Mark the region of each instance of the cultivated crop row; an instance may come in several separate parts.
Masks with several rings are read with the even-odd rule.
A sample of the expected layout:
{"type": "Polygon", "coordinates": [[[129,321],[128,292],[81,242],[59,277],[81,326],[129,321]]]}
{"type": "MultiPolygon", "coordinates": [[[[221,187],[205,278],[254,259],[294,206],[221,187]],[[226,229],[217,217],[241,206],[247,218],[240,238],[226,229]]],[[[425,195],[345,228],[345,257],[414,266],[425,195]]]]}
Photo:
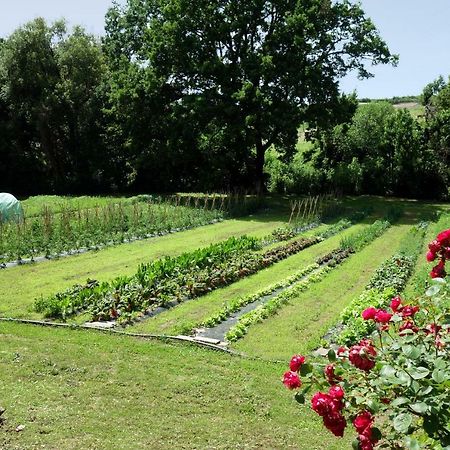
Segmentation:
{"type": "Polygon", "coordinates": [[[28,258],[32,258],[43,255],[47,257],[89,248],[120,243],[133,239],[137,239],[172,231],[204,225],[222,219],[223,213],[216,209],[200,209],[192,207],[175,205],[167,202],[155,202],[139,201],[133,204],[122,202],[109,204],[93,208],[81,209],[66,208],[54,215],[49,208],[45,208],[40,215],[27,219],[20,223],[0,223],[0,263],[28,258]]]}

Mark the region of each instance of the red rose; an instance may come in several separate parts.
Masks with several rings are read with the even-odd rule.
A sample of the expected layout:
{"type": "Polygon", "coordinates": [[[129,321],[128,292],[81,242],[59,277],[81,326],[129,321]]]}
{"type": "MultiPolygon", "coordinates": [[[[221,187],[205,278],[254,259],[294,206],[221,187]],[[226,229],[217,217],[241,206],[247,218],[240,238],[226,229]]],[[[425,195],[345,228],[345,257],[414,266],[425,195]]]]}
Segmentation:
{"type": "Polygon", "coordinates": [[[442,260],[441,259],[437,265],[433,267],[432,271],[430,273],[431,278],[443,278],[446,276],[445,265],[444,261],[442,260]]]}
{"type": "Polygon", "coordinates": [[[311,402],[312,408],[318,415],[323,417],[324,416],[330,412],[331,408],[332,401],[331,397],[327,394],[321,393],[322,392],[318,392],[312,397],[311,402]]]}
{"type": "Polygon", "coordinates": [[[375,321],[379,323],[383,323],[383,324],[387,323],[391,320],[392,316],[392,314],[387,312],[388,311],[380,310],[376,313],[375,317],[375,321]]]}
{"type": "Polygon", "coordinates": [[[378,311],[377,309],[373,307],[369,307],[362,312],[362,316],[364,320],[374,320],[376,315],[378,311]]]}
{"type": "Polygon", "coordinates": [[[352,364],[360,370],[369,371],[375,366],[375,362],[374,358],[377,354],[377,353],[371,342],[367,340],[362,340],[359,344],[351,347],[349,351],[349,359],[352,364]]]}
{"type": "Polygon", "coordinates": [[[403,318],[409,317],[413,317],[419,310],[420,309],[419,306],[415,306],[409,305],[403,308],[401,314],[403,318]]]}
{"type": "Polygon", "coordinates": [[[329,392],[329,396],[334,399],[337,400],[341,400],[343,399],[345,394],[343,390],[340,386],[335,385],[335,386],[330,387],[329,392]]]}
{"type": "Polygon", "coordinates": [[[426,258],[428,262],[430,262],[434,261],[436,258],[436,253],[434,253],[430,251],[428,253],[427,251],[426,258]]]}
{"type": "Polygon", "coordinates": [[[304,363],[305,361],[305,357],[301,355],[297,355],[293,356],[290,362],[290,367],[291,371],[295,372],[299,372],[298,371],[304,363]]]}
{"type": "Polygon", "coordinates": [[[358,434],[363,434],[366,429],[371,426],[374,420],[374,418],[372,415],[369,411],[364,411],[360,413],[359,413],[353,421],[353,424],[358,434]]]}
{"type": "Polygon", "coordinates": [[[364,435],[360,435],[358,436],[359,446],[360,450],[372,450],[374,449],[374,445],[369,437],[368,437],[364,435]]]}
{"type": "Polygon", "coordinates": [[[429,250],[433,253],[436,253],[440,251],[441,247],[441,246],[437,240],[433,240],[428,246],[429,250]]]}
{"type": "Polygon", "coordinates": [[[323,417],[323,422],[326,428],[332,432],[335,436],[339,437],[343,437],[345,428],[347,424],[345,418],[340,414],[335,414],[337,415],[327,416],[323,417]]]}
{"type": "Polygon", "coordinates": [[[438,235],[436,239],[438,243],[442,246],[450,246],[450,229],[448,229],[438,234],[438,235]]]}
{"type": "Polygon", "coordinates": [[[283,384],[289,389],[296,389],[300,387],[302,383],[297,373],[291,371],[287,371],[283,376],[283,384]]]}
{"type": "Polygon", "coordinates": [[[450,247],[445,247],[443,250],[442,254],[443,256],[446,260],[450,260],[450,247]]]}
{"type": "Polygon", "coordinates": [[[393,312],[396,313],[399,311],[402,301],[401,297],[399,296],[394,296],[391,301],[390,306],[393,312]]]}
{"type": "Polygon", "coordinates": [[[402,331],[407,330],[411,330],[415,333],[416,333],[420,330],[419,329],[412,321],[408,320],[406,322],[402,324],[399,328],[399,335],[402,335],[407,333],[401,333],[402,331]]]}

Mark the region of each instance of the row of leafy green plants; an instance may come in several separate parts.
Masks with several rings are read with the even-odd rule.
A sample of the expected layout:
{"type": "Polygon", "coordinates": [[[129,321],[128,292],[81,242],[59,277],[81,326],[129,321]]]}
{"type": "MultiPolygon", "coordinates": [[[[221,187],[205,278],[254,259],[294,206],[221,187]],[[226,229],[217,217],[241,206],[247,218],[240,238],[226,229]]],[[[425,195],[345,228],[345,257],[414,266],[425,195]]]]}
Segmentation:
{"type": "MultiPolygon", "coordinates": [[[[316,267],[323,266],[304,279],[292,285],[274,297],[264,304],[257,307],[253,310],[241,316],[238,321],[226,334],[226,339],[231,342],[235,341],[245,336],[252,325],[261,322],[275,313],[282,307],[305,290],[312,284],[321,281],[332,269],[340,264],[353,253],[359,251],[385,232],[390,225],[388,221],[377,220],[370,226],[342,240],[339,248],[321,257],[316,260],[316,267]]],[[[242,299],[243,307],[246,299],[242,299]]]]}
{"type": "Polygon", "coordinates": [[[55,214],[48,208],[44,208],[41,214],[18,223],[0,223],[0,262],[19,261],[28,258],[32,260],[40,255],[48,257],[78,251],[82,249],[95,248],[102,246],[122,243],[130,240],[143,238],[160,234],[203,225],[223,219],[225,213],[217,209],[206,209],[177,205],[165,201],[157,202],[145,201],[111,203],[93,208],[81,209],[66,208],[55,214]]]}
{"type": "MultiPolygon", "coordinates": [[[[133,276],[121,276],[109,282],[100,283],[91,279],[84,285],[76,285],[64,291],[49,297],[36,300],[35,310],[47,317],[65,320],[81,312],[87,312],[93,321],[118,319],[122,322],[128,322],[156,307],[163,306],[175,301],[179,302],[203,295],[219,287],[229,284],[271,265],[323,240],[321,235],[305,238],[303,237],[275,248],[260,252],[262,241],[249,237],[235,238],[175,257],[168,257],[146,264],[141,265],[133,276]]],[[[351,225],[346,221],[341,221],[325,230],[324,234],[336,233],[351,225]]]]}
{"type": "Polygon", "coordinates": [[[421,252],[428,223],[421,223],[412,228],[402,240],[396,253],[392,256],[384,261],[371,278],[364,291],[345,308],[341,315],[343,327],[335,338],[337,339],[338,343],[349,345],[354,343],[373,332],[375,328],[375,323],[370,321],[363,320],[362,313],[367,307],[381,308],[385,308],[394,296],[400,295],[404,289],[414,269],[418,257],[421,252]]]}
{"type": "MultiPolygon", "coordinates": [[[[288,225],[276,228],[267,236],[263,240],[263,245],[269,245],[277,242],[290,240],[302,233],[311,230],[320,226],[323,220],[328,220],[335,219],[340,216],[343,211],[341,208],[335,210],[331,210],[331,206],[326,207],[328,208],[323,209],[319,215],[311,217],[309,221],[291,221],[288,225]]],[[[353,223],[359,222],[369,215],[373,209],[370,208],[366,208],[359,211],[355,211],[346,218],[344,219],[341,218],[333,227],[330,227],[319,234],[325,239],[337,233],[335,231],[341,231],[348,227],[353,223]]]]}
{"type": "MultiPolygon", "coordinates": [[[[260,291],[257,298],[251,296],[242,298],[241,301],[237,301],[230,303],[230,311],[235,312],[252,302],[256,301],[264,296],[268,295],[277,289],[286,288],[281,293],[275,296],[266,303],[257,307],[253,310],[241,316],[237,324],[232,327],[226,334],[226,339],[231,342],[237,340],[242,337],[248,332],[248,328],[254,323],[259,322],[274,314],[280,308],[290,300],[300,293],[307,289],[310,285],[319,281],[334,267],[340,264],[352,251],[349,249],[337,251],[329,254],[329,258],[321,262],[322,258],[318,259],[315,264],[308,266],[293,276],[279,283],[277,288],[269,292],[260,291]]],[[[210,324],[215,318],[219,318],[218,314],[217,316],[205,321],[205,324],[210,324]]]]}

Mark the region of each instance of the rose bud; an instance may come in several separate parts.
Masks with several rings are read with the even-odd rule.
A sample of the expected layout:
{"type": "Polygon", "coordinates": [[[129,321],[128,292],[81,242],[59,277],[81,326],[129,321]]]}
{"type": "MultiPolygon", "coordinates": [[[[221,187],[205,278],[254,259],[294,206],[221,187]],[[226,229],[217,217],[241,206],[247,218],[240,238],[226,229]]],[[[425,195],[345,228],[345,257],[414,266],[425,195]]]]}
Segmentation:
{"type": "Polygon", "coordinates": [[[394,296],[391,301],[390,306],[393,312],[396,313],[398,312],[401,306],[402,301],[400,296],[394,296]]]}

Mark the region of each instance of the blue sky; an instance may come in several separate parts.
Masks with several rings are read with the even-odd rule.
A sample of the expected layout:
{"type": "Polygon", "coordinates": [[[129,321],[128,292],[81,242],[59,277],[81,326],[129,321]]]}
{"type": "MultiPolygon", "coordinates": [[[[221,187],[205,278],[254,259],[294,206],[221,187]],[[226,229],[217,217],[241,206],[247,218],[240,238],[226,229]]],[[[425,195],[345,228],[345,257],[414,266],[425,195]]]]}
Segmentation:
{"type": "MultiPolygon", "coordinates": [[[[356,91],[360,97],[380,98],[401,95],[419,94],[425,85],[441,74],[446,78],[450,75],[450,0],[434,0],[427,2],[420,0],[362,0],[362,5],[368,16],[372,18],[392,52],[401,55],[398,67],[383,66],[374,68],[375,78],[361,81],[354,74],[346,77],[341,84],[342,90],[346,92],[356,91]]],[[[98,35],[103,33],[104,15],[113,0],[8,0],[3,8],[0,17],[0,36],[5,37],[22,24],[38,16],[42,16],[50,21],[65,17],[71,25],[80,23],[90,32],[98,35]]]]}
{"type": "Polygon", "coordinates": [[[362,5],[365,12],[373,21],[379,30],[381,35],[388,45],[392,53],[399,54],[400,60],[396,68],[389,66],[376,66],[373,71],[375,78],[358,82],[356,75],[349,75],[340,85],[345,92],[350,92],[356,89],[359,97],[378,98],[419,94],[425,85],[442,75],[447,79],[450,73],[450,0],[433,0],[428,2],[421,0],[363,0],[362,5]]]}

